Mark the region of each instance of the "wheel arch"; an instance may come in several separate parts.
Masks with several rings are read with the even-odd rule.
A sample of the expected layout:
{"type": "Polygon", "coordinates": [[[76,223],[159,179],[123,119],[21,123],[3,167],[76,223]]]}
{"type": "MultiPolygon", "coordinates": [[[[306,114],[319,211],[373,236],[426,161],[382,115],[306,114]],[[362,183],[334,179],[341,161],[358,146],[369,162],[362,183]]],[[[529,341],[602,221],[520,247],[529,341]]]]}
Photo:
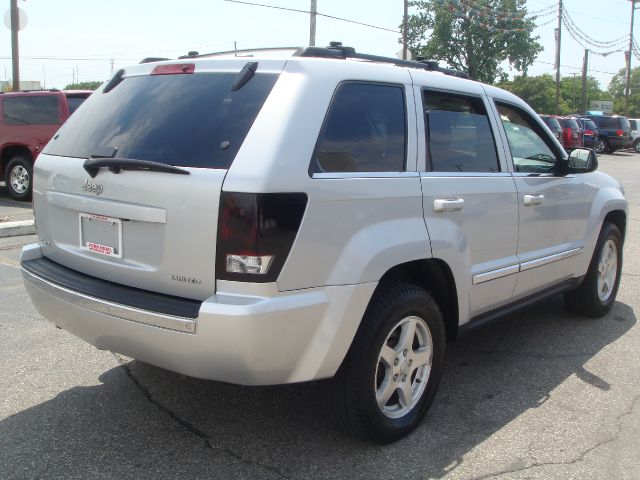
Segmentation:
{"type": "Polygon", "coordinates": [[[5,170],[9,161],[17,155],[23,155],[27,157],[33,165],[33,157],[32,153],[28,147],[24,145],[10,145],[3,147],[0,153],[0,175],[4,175],[5,170]]]}
{"type": "Polygon", "coordinates": [[[442,260],[432,258],[412,261],[394,266],[385,273],[380,280],[373,294],[372,299],[383,289],[392,282],[401,282],[413,284],[423,288],[431,293],[442,312],[445,324],[446,338],[448,342],[454,340],[457,336],[459,323],[458,296],[454,276],[449,266],[442,260]]]}
{"type": "Polygon", "coordinates": [[[613,224],[617,227],[620,232],[622,238],[623,244],[625,239],[627,219],[626,212],[623,210],[612,210],[606,214],[603,221],[603,225],[608,222],[613,224]]]}

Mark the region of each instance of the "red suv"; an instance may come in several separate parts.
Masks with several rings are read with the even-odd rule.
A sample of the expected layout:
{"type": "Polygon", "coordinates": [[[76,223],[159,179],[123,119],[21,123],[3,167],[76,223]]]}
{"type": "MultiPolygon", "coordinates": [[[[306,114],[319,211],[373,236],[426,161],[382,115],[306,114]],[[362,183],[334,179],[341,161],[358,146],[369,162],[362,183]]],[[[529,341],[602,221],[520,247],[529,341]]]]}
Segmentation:
{"type": "Polygon", "coordinates": [[[65,91],[51,90],[47,91],[13,92],[0,94],[0,109],[2,116],[0,123],[0,179],[4,179],[9,194],[16,199],[28,199],[31,195],[33,163],[40,152],[62,124],[93,91],[65,91]]]}
{"type": "Polygon", "coordinates": [[[563,129],[563,143],[564,147],[568,152],[574,149],[583,147],[583,131],[577,120],[572,117],[557,117],[563,129]]]}

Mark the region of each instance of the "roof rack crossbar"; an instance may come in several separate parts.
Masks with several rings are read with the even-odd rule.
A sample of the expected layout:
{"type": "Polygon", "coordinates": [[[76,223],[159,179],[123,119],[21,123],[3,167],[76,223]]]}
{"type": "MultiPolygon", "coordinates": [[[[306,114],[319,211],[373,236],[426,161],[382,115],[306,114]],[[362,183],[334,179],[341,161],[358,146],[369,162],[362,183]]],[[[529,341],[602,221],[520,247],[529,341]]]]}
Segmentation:
{"type": "Polygon", "coordinates": [[[308,47],[301,49],[294,54],[294,56],[329,58],[344,59],[349,58],[353,58],[391,64],[430,71],[434,71],[461,78],[470,79],[469,75],[463,71],[440,67],[436,61],[430,60],[420,60],[416,61],[359,53],[357,53],[354,48],[344,46],[339,42],[331,42],[330,46],[325,48],[319,47],[308,47]]]}

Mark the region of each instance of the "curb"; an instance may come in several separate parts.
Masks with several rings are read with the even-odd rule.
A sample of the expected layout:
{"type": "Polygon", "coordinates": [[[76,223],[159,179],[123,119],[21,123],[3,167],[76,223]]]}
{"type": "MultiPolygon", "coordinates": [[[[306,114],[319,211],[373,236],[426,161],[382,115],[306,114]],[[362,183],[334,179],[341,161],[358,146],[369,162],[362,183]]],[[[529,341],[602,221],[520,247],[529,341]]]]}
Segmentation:
{"type": "Polygon", "coordinates": [[[16,236],[31,235],[36,233],[34,221],[32,220],[25,220],[23,221],[16,221],[0,223],[0,238],[16,236]]]}

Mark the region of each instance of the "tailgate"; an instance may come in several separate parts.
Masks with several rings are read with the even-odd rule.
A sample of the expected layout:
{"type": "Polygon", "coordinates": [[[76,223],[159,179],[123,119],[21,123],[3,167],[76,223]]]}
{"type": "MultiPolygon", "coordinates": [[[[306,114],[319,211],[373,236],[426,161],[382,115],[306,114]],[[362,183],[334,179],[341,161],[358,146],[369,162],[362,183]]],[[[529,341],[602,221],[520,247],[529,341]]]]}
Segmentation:
{"type": "Polygon", "coordinates": [[[202,300],[212,295],[215,290],[215,257],[218,210],[221,187],[226,170],[190,169],[190,175],[174,175],[160,172],[126,171],[116,175],[106,170],[92,180],[81,167],[83,159],[56,157],[42,154],[37,163],[37,188],[45,183],[47,189],[34,191],[36,222],[40,239],[45,243],[44,254],[53,261],[83,273],[114,282],[163,293],[202,300]]]}
{"type": "Polygon", "coordinates": [[[46,257],[66,267],[97,278],[156,292],[199,300],[208,299],[215,291],[216,241],[221,190],[225,176],[284,66],[284,61],[249,62],[245,59],[228,60],[195,60],[191,63],[171,63],[139,65],[119,72],[86,100],[55,135],[34,166],[34,206],[38,233],[46,257]]]}

